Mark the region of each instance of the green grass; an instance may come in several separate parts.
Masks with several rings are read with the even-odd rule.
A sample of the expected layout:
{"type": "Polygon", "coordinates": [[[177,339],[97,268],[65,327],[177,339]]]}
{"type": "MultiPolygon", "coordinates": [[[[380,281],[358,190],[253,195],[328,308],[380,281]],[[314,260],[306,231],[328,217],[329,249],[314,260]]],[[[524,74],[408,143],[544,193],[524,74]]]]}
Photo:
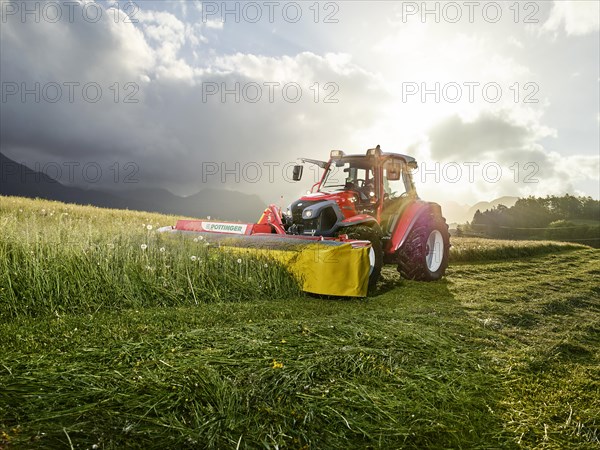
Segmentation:
{"type": "MultiPolygon", "coordinates": [[[[94,310],[95,292],[60,309],[60,294],[56,293],[53,307],[37,307],[35,315],[16,302],[32,303],[27,298],[9,297],[1,290],[0,352],[0,448],[178,448],[592,448],[600,446],[600,369],[600,288],[600,251],[581,247],[560,248],[554,253],[511,259],[486,250],[476,263],[452,264],[444,281],[435,283],[401,281],[393,268],[384,268],[384,279],[375,295],[365,300],[318,299],[289,292],[285,275],[265,267],[275,286],[270,297],[256,292],[244,298],[243,286],[232,288],[232,297],[208,297],[196,305],[190,291],[164,302],[136,297],[123,306],[114,301],[94,310]]],[[[73,208],[72,214],[82,218],[86,235],[95,243],[120,234],[120,223],[138,223],[137,231],[123,237],[123,258],[140,258],[136,245],[149,236],[142,224],[165,225],[173,218],[73,208]]],[[[44,219],[38,217],[41,202],[0,198],[0,223],[6,225],[21,208],[31,229],[44,230],[44,219]]],[[[40,269],[17,270],[17,275],[42,282],[61,263],[58,259],[40,269]]],[[[0,240],[17,246],[15,227],[0,240]]],[[[144,273],[142,258],[128,271],[144,273]]],[[[44,241],[30,232],[30,241],[44,248],[44,241]]],[[[174,254],[189,257],[184,243],[174,254]]],[[[107,278],[99,278],[88,284],[91,289],[107,278]]],[[[502,241],[486,241],[489,246],[502,247],[502,241]]],[[[40,248],[41,253],[63,251],[40,248]]],[[[177,270],[189,268],[187,260],[177,270]]]]}
{"type": "Polygon", "coordinates": [[[471,262],[521,258],[545,255],[564,251],[589,248],[583,244],[544,240],[502,240],[482,238],[462,237],[454,237],[451,239],[450,262],[471,262]]]}
{"type": "Polygon", "coordinates": [[[157,306],[169,307],[220,301],[243,301],[255,298],[268,298],[298,295],[299,291],[296,281],[283,267],[265,259],[231,254],[210,247],[202,238],[193,241],[155,232],[159,226],[174,224],[176,218],[154,214],[108,210],[90,207],[79,207],[52,202],[0,197],[0,216],[2,231],[0,242],[0,317],[34,316],[67,313],[89,313],[101,310],[116,310],[157,306]]]}

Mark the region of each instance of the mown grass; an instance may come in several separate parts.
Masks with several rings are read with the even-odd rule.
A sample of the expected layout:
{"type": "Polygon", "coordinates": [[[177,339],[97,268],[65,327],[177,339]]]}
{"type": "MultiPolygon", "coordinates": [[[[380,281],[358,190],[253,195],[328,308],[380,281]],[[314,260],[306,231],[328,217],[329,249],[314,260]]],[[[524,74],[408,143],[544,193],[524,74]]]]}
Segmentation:
{"type": "MultiPolygon", "coordinates": [[[[528,258],[451,265],[446,279],[435,284],[401,281],[392,267],[384,269],[384,279],[375,295],[365,300],[327,300],[287,294],[269,297],[257,294],[237,303],[224,298],[194,304],[190,293],[181,295],[182,303],[136,300],[133,304],[98,308],[42,309],[39,314],[3,314],[0,329],[0,447],[17,448],[233,448],[590,448],[599,446],[600,291],[598,287],[600,252],[581,248],[528,258]]],[[[0,197],[1,220],[15,212],[0,197]]],[[[131,213],[142,237],[148,237],[138,213],[131,213]]],[[[112,213],[111,236],[118,232],[119,213],[112,213]]],[[[129,236],[133,253],[139,241],[129,236]]],[[[157,217],[154,225],[164,224],[163,217],[157,217]]]]}
{"type": "Polygon", "coordinates": [[[538,240],[503,240],[482,238],[464,237],[454,237],[451,239],[450,262],[470,262],[509,259],[523,258],[543,255],[565,251],[588,248],[587,246],[579,244],[566,242],[538,240]]]}

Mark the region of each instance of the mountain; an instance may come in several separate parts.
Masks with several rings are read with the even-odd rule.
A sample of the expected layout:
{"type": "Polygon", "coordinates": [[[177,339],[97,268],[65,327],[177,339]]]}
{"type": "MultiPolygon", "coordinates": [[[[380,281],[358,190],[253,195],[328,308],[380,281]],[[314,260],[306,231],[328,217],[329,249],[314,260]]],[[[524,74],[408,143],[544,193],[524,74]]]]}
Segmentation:
{"type": "Polygon", "coordinates": [[[515,205],[516,201],[519,199],[518,197],[504,196],[494,200],[490,202],[482,201],[477,203],[471,207],[468,211],[469,219],[467,220],[472,221],[474,215],[477,210],[483,211],[492,209],[496,207],[501,204],[507,207],[511,207],[515,205]]]}
{"type": "MultiPolygon", "coordinates": [[[[0,195],[8,195],[55,200],[68,203],[87,204],[101,207],[138,210],[195,217],[203,217],[210,216],[217,219],[256,222],[266,205],[258,196],[245,194],[240,192],[221,189],[205,189],[188,197],[180,197],[164,189],[136,188],[108,191],[85,189],[64,185],[43,173],[37,172],[8,158],[0,152],[0,195]]],[[[500,204],[510,207],[514,205],[518,198],[505,196],[489,202],[483,201],[471,206],[449,201],[442,203],[443,212],[449,224],[471,222],[477,209],[483,212],[500,204]]]]}
{"type": "Polygon", "coordinates": [[[483,211],[494,208],[501,204],[505,206],[510,207],[514,205],[518,199],[517,197],[504,196],[491,201],[490,202],[484,201],[479,202],[472,206],[462,204],[452,201],[446,201],[441,203],[443,213],[449,224],[457,224],[466,223],[467,221],[471,222],[476,211],[478,210],[483,211]]]}
{"type": "Polygon", "coordinates": [[[240,192],[220,189],[205,189],[191,196],[181,197],[163,189],[133,189],[118,191],[109,191],[86,189],[65,185],[43,173],[34,171],[27,167],[14,161],[0,153],[0,195],[8,195],[51,200],[110,208],[137,210],[195,217],[203,217],[210,216],[218,219],[254,222],[259,218],[266,205],[258,196],[246,194],[240,192]]]}

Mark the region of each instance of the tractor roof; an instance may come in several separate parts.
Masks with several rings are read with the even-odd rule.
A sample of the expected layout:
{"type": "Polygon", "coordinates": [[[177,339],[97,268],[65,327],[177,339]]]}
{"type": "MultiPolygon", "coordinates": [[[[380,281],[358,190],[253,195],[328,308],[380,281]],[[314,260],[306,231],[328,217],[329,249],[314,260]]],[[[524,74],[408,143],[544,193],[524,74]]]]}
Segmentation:
{"type": "Polygon", "coordinates": [[[379,156],[375,155],[356,154],[352,154],[344,155],[338,159],[355,158],[366,158],[375,157],[379,158],[394,157],[399,158],[404,160],[407,164],[416,162],[416,158],[403,154],[396,153],[390,152],[382,152],[379,156]]]}
{"type": "Polygon", "coordinates": [[[365,158],[377,158],[375,159],[395,158],[402,159],[409,167],[416,168],[417,164],[416,160],[412,157],[407,155],[396,153],[384,153],[381,149],[379,144],[375,147],[367,150],[366,154],[358,155],[345,155],[343,151],[339,150],[332,150],[330,153],[330,159],[337,159],[358,158],[356,159],[365,158]]]}
{"type": "MultiPolygon", "coordinates": [[[[396,158],[403,160],[410,168],[417,168],[417,162],[415,158],[404,154],[396,153],[382,152],[379,145],[375,148],[367,150],[366,154],[346,154],[340,150],[332,150],[330,153],[330,160],[364,159],[368,159],[375,158],[375,159],[396,158]]],[[[300,161],[315,164],[322,168],[326,168],[329,162],[316,160],[305,158],[300,158],[300,161]]]]}

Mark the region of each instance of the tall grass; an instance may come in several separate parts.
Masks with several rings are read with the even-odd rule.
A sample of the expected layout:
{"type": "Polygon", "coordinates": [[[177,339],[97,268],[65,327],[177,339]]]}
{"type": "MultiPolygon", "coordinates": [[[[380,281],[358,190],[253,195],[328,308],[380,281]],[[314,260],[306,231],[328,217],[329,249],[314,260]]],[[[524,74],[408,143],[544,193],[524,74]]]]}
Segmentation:
{"type": "Polygon", "coordinates": [[[297,282],[282,266],[264,258],[230,254],[213,248],[206,242],[156,233],[157,226],[172,224],[176,218],[154,214],[115,211],[50,202],[0,197],[0,315],[14,317],[22,315],[60,314],[67,312],[84,313],[107,309],[139,308],[153,306],[195,305],[215,301],[240,301],[258,298],[286,297],[300,293],[297,282]]]}

